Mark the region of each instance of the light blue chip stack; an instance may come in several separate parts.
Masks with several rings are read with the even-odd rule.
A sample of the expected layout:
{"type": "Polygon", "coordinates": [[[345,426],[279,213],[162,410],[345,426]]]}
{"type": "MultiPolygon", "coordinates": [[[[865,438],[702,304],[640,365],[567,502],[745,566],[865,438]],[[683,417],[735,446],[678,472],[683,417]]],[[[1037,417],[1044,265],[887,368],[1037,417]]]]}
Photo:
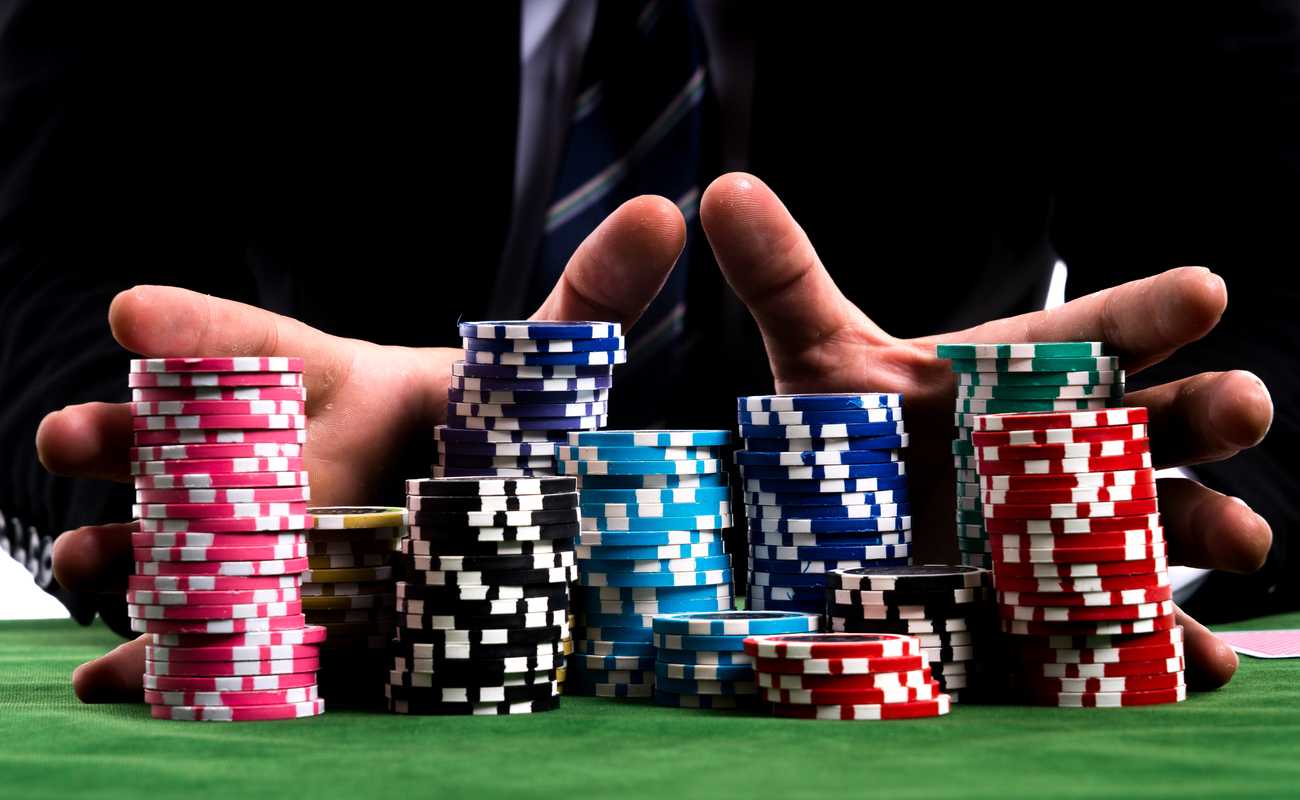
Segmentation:
{"type": "Polygon", "coordinates": [[[655,702],[665,706],[721,709],[756,704],[758,700],[752,657],[744,653],[743,640],[750,636],[818,632],[821,615],[779,611],[705,611],[668,614],[653,619],[654,643],[656,648],[655,679],[655,702]]]}
{"type": "Polygon", "coordinates": [[[453,363],[447,410],[447,424],[436,428],[437,455],[431,471],[434,478],[465,476],[522,476],[554,474],[555,447],[573,430],[596,430],[605,424],[614,365],[627,361],[620,324],[599,322],[494,321],[461,323],[458,327],[464,350],[464,360],[453,363]]]}
{"type": "Polygon", "coordinates": [[[738,398],[739,429],[746,446],[734,454],[741,473],[750,546],[748,609],[824,613],[826,573],[841,568],[910,564],[912,532],[903,449],[909,444],[903,423],[901,394],[840,394],[775,395],[738,398]]]}
{"type": "Polygon", "coordinates": [[[557,446],[557,473],[577,477],[582,521],[578,544],[579,590],[575,604],[579,610],[574,653],[570,661],[566,693],[613,697],[652,697],[656,663],[652,626],[654,615],[673,612],[730,610],[733,606],[731,562],[723,543],[723,532],[733,524],[723,449],[732,439],[728,430],[701,431],[599,431],[570,433],[569,446],[557,446]]]}

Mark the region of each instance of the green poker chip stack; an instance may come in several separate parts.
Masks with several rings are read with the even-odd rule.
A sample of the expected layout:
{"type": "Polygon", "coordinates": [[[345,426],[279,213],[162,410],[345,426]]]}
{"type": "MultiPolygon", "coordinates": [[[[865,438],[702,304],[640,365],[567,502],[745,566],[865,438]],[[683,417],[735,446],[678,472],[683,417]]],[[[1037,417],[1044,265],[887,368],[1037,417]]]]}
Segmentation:
{"type": "Polygon", "coordinates": [[[950,360],[957,380],[954,420],[956,432],[951,448],[956,474],[956,501],[955,530],[962,564],[992,569],[991,548],[984,526],[980,490],[971,435],[976,417],[987,414],[1104,409],[1120,405],[1124,394],[1125,375],[1115,357],[1104,355],[1102,342],[1052,342],[1044,343],[972,344],[938,344],[937,357],[950,360]]]}

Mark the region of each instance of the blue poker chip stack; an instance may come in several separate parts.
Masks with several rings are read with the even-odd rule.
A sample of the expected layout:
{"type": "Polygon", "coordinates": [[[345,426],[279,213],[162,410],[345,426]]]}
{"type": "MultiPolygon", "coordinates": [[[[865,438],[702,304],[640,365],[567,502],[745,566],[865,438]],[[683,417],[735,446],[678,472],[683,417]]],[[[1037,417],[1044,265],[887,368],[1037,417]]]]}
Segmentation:
{"type": "Polygon", "coordinates": [[[912,531],[903,449],[909,444],[903,423],[901,394],[843,394],[771,395],[738,398],[739,429],[746,446],[734,454],[740,469],[750,545],[748,607],[757,610],[778,610],[823,613],[825,606],[826,573],[842,568],[910,564],[912,531]]]}
{"type": "Polygon", "coordinates": [[[432,471],[433,477],[553,475],[555,449],[571,431],[596,430],[605,425],[614,365],[626,362],[626,351],[619,323],[540,321],[463,322],[459,326],[465,360],[454,362],[448,394],[447,424],[435,429],[437,452],[432,471]]]}
{"type": "Polygon", "coordinates": [[[610,697],[652,697],[654,690],[656,661],[652,620],[656,614],[691,611],[719,611],[733,608],[731,563],[723,542],[723,532],[733,524],[723,450],[732,440],[728,430],[695,431],[600,431],[571,433],[568,445],[557,447],[557,473],[577,478],[582,521],[578,544],[579,592],[576,603],[580,610],[567,692],[610,697]]]}
{"type": "Polygon", "coordinates": [[[706,611],[665,614],[653,619],[654,643],[656,650],[654,698],[657,704],[665,706],[722,709],[757,704],[758,695],[752,657],[744,653],[743,641],[749,636],[818,632],[821,618],[815,613],[772,611],[706,611]]]}

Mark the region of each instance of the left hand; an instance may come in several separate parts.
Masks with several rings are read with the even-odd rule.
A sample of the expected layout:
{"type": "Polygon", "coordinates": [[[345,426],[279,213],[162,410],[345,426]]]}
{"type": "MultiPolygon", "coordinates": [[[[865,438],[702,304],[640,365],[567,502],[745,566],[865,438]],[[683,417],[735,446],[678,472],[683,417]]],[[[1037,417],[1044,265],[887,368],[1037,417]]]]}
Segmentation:
{"type": "MultiPolygon", "coordinates": [[[[906,340],[888,335],[838,289],[806,235],[772,191],[755,177],[737,173],[719,177],[701,198],[701,220],[722,272],[754,317],[763,336],[777,393],[874,391],[904,393],[911,438],[909,484],[921,556],[951,560],[953,554],[954,474],[949,453],[955,380],[947,361],[935,357],[936,343],[1102,340],[1131,376],[1212,331],[1227,304],[1224,280],[1204,268],[1184,268],[1107,289],[1054,309],[998,320],[956,333],[906,340]]],[[[1161,468],[1223,460],[1260,442],[1271,424],[1273,407],[1265,385],[1249,371],[1200,374],[1126,395],[1124,405],[1149,407],[1154,459],[1161,468]]],[[[1271,543],[1270,525],[1241,501],[1182,478],[1160,480],[1159,491],[1171,561],[1205,568],[1251,573],[1262,565],[1271,543]]],[[[1236,654],[1203,626],[1178,610],[1179,622],[1185,627],[1188,680],[1195,688],[1213,688],[1228,682],[1238,666],[1236,654]]]]}

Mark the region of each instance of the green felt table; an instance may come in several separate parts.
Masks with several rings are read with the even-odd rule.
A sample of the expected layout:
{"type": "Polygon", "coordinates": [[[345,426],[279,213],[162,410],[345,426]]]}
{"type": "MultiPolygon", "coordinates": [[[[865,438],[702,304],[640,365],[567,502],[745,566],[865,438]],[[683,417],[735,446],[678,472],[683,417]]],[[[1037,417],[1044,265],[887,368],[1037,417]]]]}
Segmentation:
{"type": "MultiPolygon", "coordinates": [[[[301,798],[576,797],[766,798],[1125,797],[1282,797],[1300,793],[1300,661],[1244,659],[1234,682],[1218,692],[1193,695],[1182,705],[1125,709],[1065,709],[959,706],[946,718],[917,721],[850,723],[781,720],[744,714],[670,709],[614,700],[566,698],[559,712],[509,718],[432,718],[332,710],[315,719],[254,724],[193,724],[152,720],[145,705],[82,705],[70,690],[71,669],[122,641],[106,629],[61,622],[0,623],[0,798],[187,798],[272,796],[301,798]]],[[[1252,621],[1241,628],[1296,627],[1300,614],[1252,621]]]]}

